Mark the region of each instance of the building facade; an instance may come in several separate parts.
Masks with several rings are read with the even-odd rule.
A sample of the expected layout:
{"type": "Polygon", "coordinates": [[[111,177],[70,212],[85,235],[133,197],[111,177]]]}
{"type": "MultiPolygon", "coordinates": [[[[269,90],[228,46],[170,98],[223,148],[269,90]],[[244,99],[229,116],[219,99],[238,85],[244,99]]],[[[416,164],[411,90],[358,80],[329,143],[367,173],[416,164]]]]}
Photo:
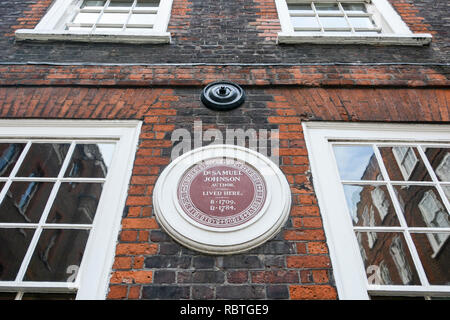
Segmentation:
{"type": "MultiPolygon", "coordinates": [[[[54,0],[4,1],[0,1],[0,46],[2,54],[0,65],[0,240],[0,297],[7,299],[357,299],[400,297],[431,299],[450,296],[449,217],[450,208],[449,43],[449,2],[442,0],[239,0],[225,1],[197,0],[54,0]],[[156,186],[176,159],[189,151],[216,144],[237,145],[268,157],[288,182],[289,213],[279,228],[255,247],[223,253],[206,253],[195,249],[182,237],[175,239],[156,212],[156,186]],[[220,111],[207,108],[200,98],[203,88],[214,81],[232,81],[245,91],[245,103],[231,110],[220,111]]],[[[276,207],[282,196],[271,190],[265,201],[276,207]]]]}

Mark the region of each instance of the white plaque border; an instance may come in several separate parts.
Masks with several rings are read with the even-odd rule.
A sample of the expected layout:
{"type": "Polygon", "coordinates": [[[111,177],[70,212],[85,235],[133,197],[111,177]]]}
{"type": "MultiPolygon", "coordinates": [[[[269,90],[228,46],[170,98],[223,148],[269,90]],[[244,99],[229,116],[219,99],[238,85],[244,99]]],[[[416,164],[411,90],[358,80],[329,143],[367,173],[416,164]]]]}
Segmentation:
{"type": "Polygon", "coordinates": [[[279,232],[289,216],[291,204],[291,193],[289,185],[283,173],[268,157],[250,149],[233,145],[219,145],[215,144],[192,150],[173,160],[163,171],[156,182],[153,194],[153,203],[156,219],[164,230],[179,243],[191,249],[210,254],[233,254],[247,251],[260,245],[273,237],[279,232]],[[199,162],[217,157],[233,158],[249,164],[260,173],[265,181],[267,190],[266,201],[260,212],[252,219],[241,225],[227,228],[216,228],[203,225],[195,221],[186,215],[177,202],[176,191],[180,180],[186,171],[199,162]]]}

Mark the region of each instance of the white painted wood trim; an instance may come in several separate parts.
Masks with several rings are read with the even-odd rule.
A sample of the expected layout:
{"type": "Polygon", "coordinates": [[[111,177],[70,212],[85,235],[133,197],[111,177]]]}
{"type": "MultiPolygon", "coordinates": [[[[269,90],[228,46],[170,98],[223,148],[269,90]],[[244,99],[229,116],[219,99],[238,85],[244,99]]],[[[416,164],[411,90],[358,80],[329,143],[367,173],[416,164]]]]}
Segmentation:
{"type": "MultiPolygon", "coordinates": [[[[127,192],[138,142],[138,138],[141,126],[141,121],[115,120],[111,121],[87,120],[2,120],[0,122],[0,139],[29,138],[38,137],[39,139],[48,138],[71,139],[75,140],[82,139],[106,139],[116,141],[116,148],[109,172],[105,182],[94,223],[91,227],[91,231],[77,278],[76,283],[48,282],[28,282],[4,281],[0,282],[1,290],[14,291],[23,290],[45,292],[68,292],[78,289],[77,299],[93,299],[97,300],[105,299],[107,292],[123,210],[127,196],[127,192]]],[[[78,229],[88,228],[81,225],[74,225],[78,229]]],[[[60,227],[70,227],[68,224],[60,227]]]]}
{"type": "MultiPolygon", "coordinates": [[[[376,295],[409,295],[420,294],[437,296],[446,295],[450,292],[450,287],[430,285],[425,280],[423,286],[403,286],[369,285],[366,278],[363,262],[360,256],[359,249],[354,231],[369,231],[401,232],[405,230],[406,224],[394,228],[382,227],[353,227],[347,211],[345,199],[338,172],[336,162],[330,141],[341,140],[354,140],[356,145],[359,141],[378,144],[378,141],[387,142],[406,141],[420,143],[427,141],[438,142],[450,141],[450,125],[363,123],[303,122],[304,134],[308,151],[315,190],[322,217],[338,293],[340,299],[368,299],[368,293],[376,295]]],[[[449,228],[407,228],[411,232],[448,232],[449,228]]],[[[413,258],[418,259],[415,249],[411,251],[413,258]]],[[[426,274],[421,270],[417,270],[424,278],[426,274]]],[[[412,239],[406,239],[410,244],[412,239]]]]}
{"type": "Polygon", "coordinates": [[[313,180],[314,188],[317,197],[325,232],[333,270],[333,274],[336,284],[339,299],[344,300],[365,300],[369,298],[365,287],[365,277],[364,266],[361,259],[355,253],[360,254],[355,240],[350,219],[348,219],[347,209],[342,201],[345,197],[339,184],[339,179],[331,179],[330,177],[335,177],[334,159],[327,158],[323,159],[325,155],[330,155],[330,147],[326,138],[310,130],[309,123],[303,123],[303,128],[313,180]],[[322,166],[325,160],[327,161],[327,166],[322,166]],[[324,183],[325,178],[329,176],[328,181],[324,183]]]}
{"type": "Polygon", "coordinates": [[[41,20],[34,29],[19,29],[15,31],[15,36],[17,41],[31,40],[40,41],[62,41],[95,42],[130,43],[143,44],[147,43],[156,44],[171,43],[171,35],[167,30],[168,25],[170,18],[173,0],[160,0],[160,5],[153,30],[122,31],[115,33],[109,32],[109,33],[75,31],[63,30],[61,27],[65,21],[71,15],[75,8],[81,6],[82,0],[56,0],[51,6],[41,20]]]}
{"type": "Polygon", "coordinates": [[[113,34],[111,33],[89,33],[78,31],[66,31],[46,30],[24,29],[20,29],[15,32],[16,40],[21,41],[27,40],[48,41],[67,41],[90,42],[100,42],[123,43],[134,43],[138,44],[142,43],[152,43],[156,44],[161,43],[171,43],[171,35],[167,32],[150,32],[144,33],[122,32],[113,34]]]}
{"type": "MultiPolygon", "coordinates": [[[[396,45],[419,46],[428,45],[432,39],[432,35],[427,33],[414,34],[403,21],[400,16],[387,0],[372,0],[371,3],[385,28],[384,33],[371,35],[345,34],[313,32],[295,32],[291,22],[286,0],[275,0],[282,31],[278,33],[277,42],[285,44],[299,44],[303,43],[318,44],[358,44],[381,45],[396,45]]],[[[312,1],[302,1],[291,1],[293,2],[304,3],[312,1]]]]}
{"type": "Polygon", "coordinates": [[[359,44],[382,45],[398,45],[419,46],[428,45],[431,41],[433,37],[429,34],[411,34],[399,35],[395,34],[375,35],[338,35],[336,34],[332,35],[317,33],[308,33],[302,32],[302,34],[293,32],[291,33],[279,32],[277,39],[278,43],[293,44],[299,43],[324,44],[359,44]]]}

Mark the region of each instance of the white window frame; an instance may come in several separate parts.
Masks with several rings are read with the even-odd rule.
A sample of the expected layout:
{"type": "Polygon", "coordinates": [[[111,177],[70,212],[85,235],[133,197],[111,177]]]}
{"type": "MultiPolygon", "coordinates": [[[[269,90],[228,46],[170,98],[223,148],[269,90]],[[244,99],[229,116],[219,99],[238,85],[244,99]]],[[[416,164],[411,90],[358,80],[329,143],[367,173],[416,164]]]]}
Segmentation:
{"type": "Polygon", "coordinates": [[[64,30],[65,25],[72,16],[75,11],[81,6],[83,0],[55,0],[44,16],[34,29],[18,29],[15,33],[16,40],[38,40],[42,41],[59,40],[70,41],[93,42],[135,43],[171,43],[171,36],[167,29],[170,18],[173,0],[160,0],[157,16],[152,29],[132,30],[120,31],[116,33],[108,32],[68,30],[64,30]]]}
{"type": "MultiPolygon", "coordinates": [[[[72,141],[72,149],[77,141],[83,142],[90,141],[94,142],[98,141],[115,142],[115,150],[107,177],[101,179],[103,183],[103,188],[93,225],[85,226],[91,230],[83,257],[74,282],[6,281],[0,281],[0,292],[18,292],[18,299],[25,292],[54,293],[66,293],[77,292],[76,299],[87,300],[98,300],[105,299],[107,294],[121,220],[127,196],[127,192],[138,142],[141,122],[133,120],[127,121],[69,120],[0,120],[0,139],[4,141],[10,139],[15,141],[32,139],[37,142],[50,140],[55,141],[72,141]]],[[[10,227],[14,224],[2,223],[2,227],[10,227]]],[[[71,225],[64,225],[63,227],[70,229],[71,225]]],[[[77,228],[84,227],[77,224],[77,228]]],[[[28,227],[24,223],[22,227],[28,227]]],[[[64,164],[68,166],[68,161],[64,164]]]]}
{"type": "MultiPolygon", "coordinates": [[[[400,227],[354,227],[349,215],[344,193],[332,147],[331,141],[353,141],[357,144],[361,141],[377,141],[392,143],[408,141],[412,142],[429,141],[438,144],[450,141],[450,125],[445,125],[354,123],[310,122],[304,122],[303,127],[314,184],[316,194],[323,221],[339,298],[362,300],[369,299],[369,294],[376,295],[412,295],[435,296],[450,295],[450,286],[440,285],[430,285],[427,280],[425,272],[421,265],[419,256],[413,245],[413,241],[406,229],[406,221],[400,221],[400,227]],[[412,258],[415,264],[422,285],[413,286],[369,284],[357,239],[354,234],[355,230],[360,231],[398,232],[404,233],[406,242],[411,251],[412,258]]],[[[450,232],[450,228],[423,228],[415,227],[407,230],[421,233],[426,232],[450,232]]],[[[443,190],[439,186],[438,191],[447,209],[450,208],[449,202],[446,198],[443,190]]],[[[400,204],[394,202],[397,211],[401,211],[400,204]]],[[[437,182],[437,178],[433,173],[432,180],[437,182]]],[[[431,166],[428,162],[425,164],[429,170],[431,166]]],[[[393,194],[394,190],[388,191],[393,194]]],[[[440,183],[444,185],[449,183],[440,183]]]]}
{"type": "Polygon", "coordinates": [[[431,34],[425,33],[416,34],[412,32],[387,0],[319,0],[315,1],[309,0],[275,0],[282,31],[278,33],[277,43],[305,43],[328,44],[372,44],[376,45],[380,44],[389,45],[415,45],[420,46],[429,44],[432,38],[431,34]],[[369,3],[374,12],[374,18],[378,25],[382,27],[382,33],[378,33],[373,35],[364,35],[356,33],[349,34],[336,32],[319,32],[315,31],[307,32],[295,32],[291,20],[287,2],[292,3],[331,2],[354,2],[369,3]]]}

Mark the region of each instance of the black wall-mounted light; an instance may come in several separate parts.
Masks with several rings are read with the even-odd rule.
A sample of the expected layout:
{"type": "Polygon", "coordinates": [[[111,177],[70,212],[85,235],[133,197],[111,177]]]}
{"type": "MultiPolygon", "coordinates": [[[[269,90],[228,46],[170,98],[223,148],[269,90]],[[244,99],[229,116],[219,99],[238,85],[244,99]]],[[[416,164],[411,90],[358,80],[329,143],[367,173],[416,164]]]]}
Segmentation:
{"type": "Polygon", "coordinates": [[[207,107],[211,109],[221,111],[225,111],[233,109],[239,107],[245,100],[245,93],[243,89],[238,85],[230,81],[217,81],[207,85],[202,91],[201,96],[201,100],[205,105],[207,107]]]}

